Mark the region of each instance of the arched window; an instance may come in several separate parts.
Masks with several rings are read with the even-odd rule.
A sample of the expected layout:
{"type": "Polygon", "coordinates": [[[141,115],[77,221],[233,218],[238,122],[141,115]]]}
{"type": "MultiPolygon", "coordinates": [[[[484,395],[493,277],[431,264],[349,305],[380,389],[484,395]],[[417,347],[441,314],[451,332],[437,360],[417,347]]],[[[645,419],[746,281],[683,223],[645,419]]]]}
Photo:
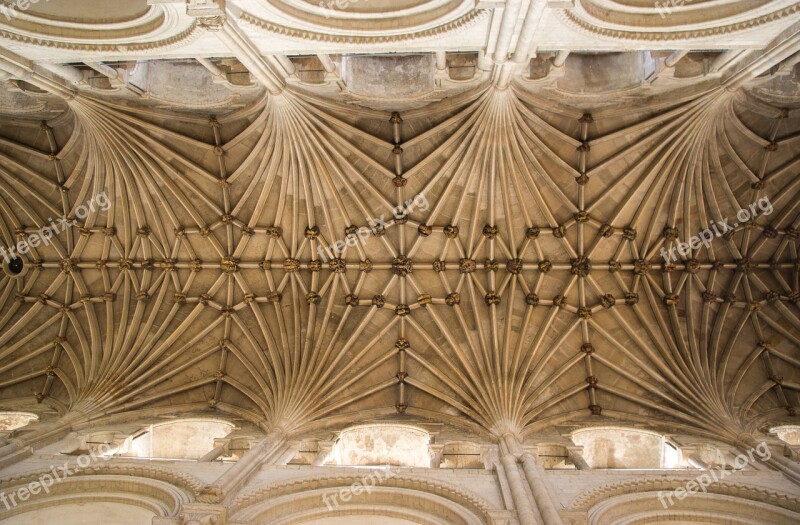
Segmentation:
{"type": "Polygon", "coordinates": [[[655,71],[656,63],[650,52],[646,51],[631,51],[627,52],[571,52],[565,64],[563,79],[559,80],[557,84],[559,88],[569,92],[595,93],[608,92],[627,89],[639,85],[655,71]],[[600,70],[607,71],[615,71],[614,75],[607,77],[603,77],[593,73],[600,70]]]}
{"type": "Polygon", "coordinates": [[[675,447],[667,443],[664,436],[655,432],[636,429],[611,427],[599,427],[578,430],[572,433],[572,439],[575,444],[583,447],[583,455],[588,464],[593,468],[600,469],[650,469],[675,468],[678,464],[680,455],[675,447]]]}
{"type": "Polygon", "coordinates": [[[789,445],[795,446],[800,444],[800,426],[796,425],[783,425],[771,429],[770,432],[789,445]]]}
{"type": "Polygon", "coordinates": [[[430,457],[429,450],[430,436],[428,432],[423,429],[409,425],[387,424],[372,424],[351,427],[341,432],[333,450],[334,464],[345,466],[383,466],[430,467],[430,457]]]}
{"type": "Polygon", "coordinates": [[[205,419],[186,419],[176,421],[151,425],[132,440],[131,451],[135,457],[146,458],[171,459],[196,459],[203,456],[215,447],[214,440],[224,438],[234,429],[234,425],[225,421],[205,419]]]}
{"type": "Polygon", "coordinates": [[[7,433],[25,426],[32,422],[38,421],[39,417],[34,414],[22,412],[0,412],[0,434],[7,433]]]}

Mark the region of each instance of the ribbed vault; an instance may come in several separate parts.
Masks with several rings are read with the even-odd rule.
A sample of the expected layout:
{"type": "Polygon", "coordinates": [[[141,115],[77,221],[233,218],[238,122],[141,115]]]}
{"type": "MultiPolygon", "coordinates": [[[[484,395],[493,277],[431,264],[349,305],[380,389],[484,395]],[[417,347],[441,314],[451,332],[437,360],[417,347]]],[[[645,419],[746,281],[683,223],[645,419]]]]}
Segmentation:
{"type": "Polygon", "coordinates": [[[292,90],[239,112],[208,119],[117,105],[84,95],[70,99],[68,113],[44,125],[18,125],[0,130],[0,234],[7,247],[62,215],[77,222],[26,256],[24,274],[0,279],[0,400],[23,408],[42,401],[62,414],[78,411],[95,418],[158,405],[186,412],[210,408],[292,433],[395,413],[441,420],[479,432],[524,434],[558,423],[604,416],[728,439],[793,414],[798,403],[800,341],[798,235],[800,144],[798,109],[773,107],[741,91],[714,90],[630,108],[578,111],[520,88],[501,91],[489,88],[400,115],[343,106],[292,90]],[[660,252],[726,218],[741,225],[667,265],[660,252]],[[766,198],[773,210],[750,221],[737,221],[736,212],[766,198]],[[105,192],[110,210],[95,209],[80,219],[77,207],[105,192]],[[365,238],[336,255],[329,247],[355,231],[365,238]],[[393,209],[416,200],[406,217],[391,218],[393,209]]]}

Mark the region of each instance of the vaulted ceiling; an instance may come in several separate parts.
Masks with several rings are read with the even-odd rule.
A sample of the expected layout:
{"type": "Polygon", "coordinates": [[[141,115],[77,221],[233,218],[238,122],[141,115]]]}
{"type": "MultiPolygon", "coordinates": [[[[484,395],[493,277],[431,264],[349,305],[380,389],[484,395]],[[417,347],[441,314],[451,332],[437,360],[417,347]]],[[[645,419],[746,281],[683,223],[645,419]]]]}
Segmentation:
{"type": "MultiPolygon", "coordinates": [[[[97,419],[144,409],[166,413],[213,411],[299,434],[385,416],[439,421],[480,434],[529,433],[567,422],[589,422],[605,418],[727,439],[791,417],[800,403],[800,177],[800,96],[795,85],[771,97],[762,80],[733,75],[651,95],[647,87],[622,92],[626,103],[575,93],[565,97],[518,80],[504,90],[489,78],[430,103],[402,102],[393,114],[391,98],[367,105],[349,103],[307,86],[291,85],[277,94],[256,90],[239,109],[204,111],[160,107],[34,80],[57,97],[15,92],[8,96],[46,101],[47,106],[5,119],[0,130],[0,238],[7,247],[63,216],[75,223],[25,255],[22,274],[6,271],[0,282],[0,406],[23,409],[46,407],[58,416],[76,411],[97,419]],[[661,254],[727,218],[733,229],[667,264],[661,254]],[[329,248],[350,235],[353,241],[338,256],[329,248]],[[393,218],[393,209],[411,204],[409,216],[393,218]],[[736,217],[740,208],[759,215],[751,220],[736,217]],[[78,207],[93,200],[97,205],[85,215],[78,207]]],[[[596,2],[578,2],[582,9],[561,14],[612,16],[596,2]]],[[[438,2],[442,9],[464,9],[460,2],[438,2]]]]}

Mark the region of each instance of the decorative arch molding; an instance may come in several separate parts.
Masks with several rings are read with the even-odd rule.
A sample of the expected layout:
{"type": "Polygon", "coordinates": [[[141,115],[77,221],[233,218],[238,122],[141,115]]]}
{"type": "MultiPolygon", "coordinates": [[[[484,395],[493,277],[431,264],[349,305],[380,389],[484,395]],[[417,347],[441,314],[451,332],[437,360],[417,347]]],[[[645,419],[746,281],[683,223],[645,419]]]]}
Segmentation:
{"type": "MultiPolygon", "coordinates": [[[[369,505],[349,505],[341,507],[330,510],[324,507],[307,511],[298,512],[285,518],[274,521],[269,521],[270,525],[298,525],[307,523],[314,524],[317,520],[335,518],[343,520],[359,516],[369,517],[390,518],[416,523],[420,525],[440,525],[440,521],[433,519],[426,513],[410,508],[405,508],[369,505]]],[[[260,525],[263,522],[254,522],[260,525]]]]}
{"type": "MultiPolygon", "coordinates": [[[[131,467],[123,467],[95,468],[89,467],[59,481],[51,485],[46,493],[41,490],[24,502],[19,502],[4,515],[8,517],[65,505],[81,503],[113,503],[142,508],[160,517],[177,516],[182,505],[193,501],[195,490],[187,490],[186,484],[199,485],[199,481],[185,475],[173,473],[162,469],[131,467]]],[[[48,470],[14,477],[0,482],[0,486],[5,494],[12,494],[17,490],[39,480],[45,475],[52,472],[48,470]]]]}
{"type": "Polygon", "coordinates": [[[183,13],[177,4],[160,4],[151,6],[145,13],[126,20],[107,23],[81,23],[17,11],[9,21],[3,16],[0,22],[0,39],[6,40],[32,47],[42,47],[67,51],[91,53],[162,51],[172,48],[187,45],[204,34],[204,30],[194,20],[183,13]]]}
{"type": "MultiPolygon", "coordinates": [[[[575,498],[568,507],[570,511],[588,511],[603,502],[619,496],[662,491],[671,491],[684,486],[689,480],[685,478],[670,477],[655,479],[632,479],[616,482],[587,490],[575,498]]],[[[707,494],[723,496],[730,496],[743,500],[775,506],[796,513],[800,512],[800,498],[784,492],[766,488],[722,481],[710,484],[707,488],[707,494]]],[[[657,494],[649,494],[658,506],[657,494]]]]}
{"type": "Polygon", "coordinates": [[[479,525],[491,522],[489,515],[490,507],[484,500],[465,490],[439,481],[432,481],[410,476],[400,475],[382,480],[371,487],[371,494],[354,494],[349,503],[333,506],[333,511],[329,511],[323,500],[323,495],[332,495],[357,483],[363,483],[368,471],[361,476],[352,475],[321,478],[305,478],[265,487],[243,495],[236,499],[230,511],[232,522],[268,523],[272,525],[298,525],[321,517],[323,512],[327,518],[334,511],[340,516],[364,515],[370,510],[380,509],[380,515],[401,518],[423,524],[447,522],[456,525],[479,525]]]}
{"type": "Polygon", "coordinates": [[[341,2],[320,2],[309,0],[262,0],[262,3],[269,6],[269,10],[279,12],[282,18],[289,18],[299,27],[303,26],[317,28],[322,31],[334,33],[362,35],[389,33],[401,34],[406,32],[430,29],[462,18],[474,10],[474,2],[462,0],[395,0],[391,2],[383,2],[383,9],[370,9],[370,3],[351,0],[340,7],[341,2]]]}
{"type": "Polygon", "coordinates": [[[680,501],[678,505],[665,507],[660,501],[656,494],[646,492],[617,496],[601,502],[589,509],[588,525],[641,525],[653,523],[661,523],[666,519],[688,524],[707,524],[746,525],[754,522],[749,519],[741,519],[746,516],[758,516],[758,523],[764,525],[791,525],[798,522],[800,514],[769,504],[741,498],[736,496],[699,493],[680,501]]]}
{"type": "MultiPolygon", "coordinates": [[[[73,481],[90,481],[99,477],[120,480],[128,480],[131,484],[142,483],[146,484],[155,483],[163,489],[165,495],[170,494],[167,500],[174,500],[179,503],[193,501],[200,492],[204,485],[202,481],[192,475],[165,468],[146,465],[130,464],[110,464],[108,465],[92,465],[78,471],[58,485],[73,481]]],[[[14,487],[26,485],[39,480],[42,476],[52,471],[44,469],[16,475],[0,479],[0,490],[7,492],[14,487]]],[[[133,489],[129,491],[123,486],[120,491],[134,493],[133,489]]]]}
{"type": "Polygon", "coordinates": [[[253,14],[244,12],[239,15],[239,19],[243,24],[260,31],[265,31],[280,36],[297,39],[340,44],[367,45],[410,42],[440,38],[444,35],[462,31],[480,22],[490,14],[491,10],[481,9],[476,9],[454,20],[432,28],[415,30],[411,29],[405,34],[382,34],[370,35],[348,34],[337,35],[298,28],[295,28],[273,23],[253,14]]]}
{"type": "Polygon", "coordinates": [[[704,3],[713,4],[702,11],[708,16],[698,15],[696,9],[671,6],[668,1],[662,3],[672,11],[669,16],[663,17],[655,5],[637,8],[622,8],[628,5],[621,2],[590,0],[580,0],[574,10],[559,10],[559,17],[568,26],[582,33],[618,41],[645,41],[678,42],[695,41],[728,34],[732,34],[749,30],[795,16],[800,12],[800,4],[784,0],[777,2],[759,2],[755,9],[738,9],[733,15],[729,15],[729,10],[715,11],[715,5],[723,2],[713,1],[704,3]],[[642,18],[646,18],[648,22],[645,26],[642,22],[642,18]]]}

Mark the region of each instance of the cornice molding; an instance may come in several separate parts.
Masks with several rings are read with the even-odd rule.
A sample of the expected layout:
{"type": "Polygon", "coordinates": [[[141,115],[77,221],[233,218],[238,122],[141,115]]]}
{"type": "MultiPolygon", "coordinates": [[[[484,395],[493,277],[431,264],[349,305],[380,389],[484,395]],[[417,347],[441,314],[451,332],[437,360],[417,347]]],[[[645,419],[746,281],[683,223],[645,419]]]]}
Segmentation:
{"type": "MultiPolygon", "coordinates": [[[[80,36],[65,37],[62,26],[49,19],[47,23],[7,24],[0,24],[0,39],[26,46],[96,54],[137,52],[160,52],[190,44],[205,33],[196,21],[186,17],[173,5],[158,5],[148,12],[149,16],[139,18],[142,24],[134,24],[133,21],[123,24],[67,24],[74,26],[74,31],[80,31],[80,36]]],[[[45,20],[26,15],[26,19],[40,21],[45,20]]]]}
{"type": "Polygon", "coordinates": [[[283,25],[272,23],[252,14],[244,12],[239,17],[240,22],[253,28],[280,36],[304,40],[342,44],[364,45],[390,43],[400,43],[437,38],[449,34],[462,31],[476,24],[489,15],[490,11],[483,9],[477,9],[449,23],[430,29],[418,31],[412,31],[406,34],[398,35],[367,36],[359,35],[336,35],[289,27],[283,25]]]}
{"type": "Polygon", "coordinates": [[[712,28],[694,29],[671,29],[670,27],[650,28],[639,26],[630,26],[630,29],[620,29],[602,26],[603,20],[593,19],[587,12],[580,10],[558,10],[558,18],[569,27],[581,33],[614,41],[635,42],[675,42],[684,47],[688,41],[702,40],[720,36],[733,34],[749,30],[797,15],[800,11],[800,2],[772,12],[739,22],[720,25],[712,28]]]}
{"type": "Polygon", "coordinates": [[[144,52],[158,52],[173,49],[187,45],[205,34],[205,30],[197,24],[194,24],[182,32],[157,41],[110,44],[82,44],[56,41],[43,38],[26,36],[0,29],[0,38],[5,40],[23,44],[29,46],[87,53],[95,53],[99,54],[116,52],[121,53],[144,52]]]}

